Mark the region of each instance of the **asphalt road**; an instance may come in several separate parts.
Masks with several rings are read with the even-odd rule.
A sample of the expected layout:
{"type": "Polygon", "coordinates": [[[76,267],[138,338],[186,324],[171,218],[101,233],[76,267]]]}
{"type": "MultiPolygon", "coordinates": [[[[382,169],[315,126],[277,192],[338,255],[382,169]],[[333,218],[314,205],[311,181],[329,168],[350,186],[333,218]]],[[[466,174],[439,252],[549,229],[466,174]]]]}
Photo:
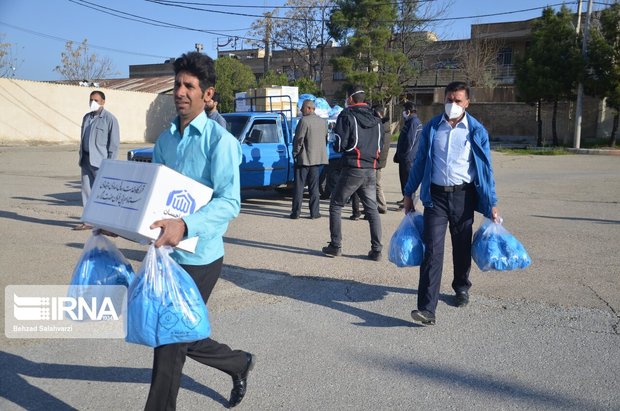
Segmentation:
{"type": "MultiPolygon", "coordinates": [[[[321,255],[320,250],[329,240],[328,219],[309,220],[306,204],[300,220],[289,220],[291,198],[276,192],[251,192],[243,202],[241,214],[227,230],[224,273],[209,303],[214,339],[257,354],[258,363],[249,380],[249,391],[239,410],[339,410],[343,409],[462,410],[620,410],[620,255],[620,159],[615,156],[576,155],[564,156],[511,156],[493,153],[497,187],[504,224],[526,247],[534,263],[526,270],[507,272],[482,272],[473,268],[470,306],[457,309],[452,305],[450,285],[450,243],[447,239],[444,277],[436,327],[421,327],[412,322],[408,313],[415,307],[418,269],[398,269],[387,261],[371,262],[364,257],[370,247],[368,224],[364,221],[343,221],[343,256],[334,260],[321,255]]],[[[0,220],[3,235],[0,250],[0,285],[67,283],[89,233],[71,231],[81,214],[76,146],[39,146],[35,147],[0,147],[0,220]]],[[[8,339],[0,336],[0,410],[130,410],[143,408],[150,380],[151,349],[117,340],[8,339]]],[[[223,409],[231,388],[230,377],[188,360],[178,402],[178,410],[223,409]]],[[[387,195],[392,210],[382,217],[384,247],[402,218],[394,203],[400,198],[396,165],[386,168],[387,195]]],[[[137,271],[146,247],[120,239],[116,242],[137,271]]],[[[328,203],[322,200],[321,213],[328,215],[328,203]]]]}

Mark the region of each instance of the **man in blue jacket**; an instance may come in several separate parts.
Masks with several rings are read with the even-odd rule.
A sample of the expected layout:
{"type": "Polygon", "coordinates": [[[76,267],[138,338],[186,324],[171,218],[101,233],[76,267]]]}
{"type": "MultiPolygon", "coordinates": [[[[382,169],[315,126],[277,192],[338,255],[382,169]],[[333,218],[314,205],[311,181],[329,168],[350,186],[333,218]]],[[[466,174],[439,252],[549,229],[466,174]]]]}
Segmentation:
{"type": "Polygon", "coordinates": [[[421,184],[420,198],[424,206],[424,228],[423,239],[425,247],[424,257],[420,269],[417,310],[412,310],[411,317],[425,325],[435,324],[435,312],[438,301],[443,265],[445,233],[449,225],[452,243],[454,278],[451,285],[456,294],[455,303],[456,307],[464,307],[469,303],[472,233],[474,210],[495,221],[499,220],[488,133],[482,124],[465,111],[469,104],[469,88],[464,82],[452,82],[445,88],[444,113],[433,118],[423,129],[416,158],[405,187],[404,212],[415,211],[412,196],[421,184]]]}

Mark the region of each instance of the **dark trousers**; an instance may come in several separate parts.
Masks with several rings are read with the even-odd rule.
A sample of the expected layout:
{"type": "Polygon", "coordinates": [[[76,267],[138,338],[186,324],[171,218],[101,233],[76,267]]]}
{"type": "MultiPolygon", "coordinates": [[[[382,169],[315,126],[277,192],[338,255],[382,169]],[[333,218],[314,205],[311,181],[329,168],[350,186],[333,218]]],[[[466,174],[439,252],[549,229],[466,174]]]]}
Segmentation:
{"type": "Polygon", "coordinates": [[[355,191],[359,196],[369,221],[371,240],[371,249],[377,251],[382,251],[381,236],[381,223],[379,214],[377,210],[376,195],[376,174],[375,169],[362,169],[345,167],[342,171],[330,201],[330,213],[329,217],[331,242],[333,246],[341,247],[342,241],[341,219],[342,209],[345,204],[355,191]]]}
{"type": "Polygon", "coordinates": [[[320,214],[319,205],[320,198],[319,185],[319,170],[320,166],[296,166],[295,167],[294,194],[292,208],[292,214],[300,216],[303,200],[303,194],[305,185],[307,184],[310,198],[309,199],[309,203],[310,213],[312,217],[316,217],[320,214]]]}
{"type": "MultiPolygon", "coordinates": [[[[155,348],[151,385],[146,405],[144,410],[175,410],[182,372],[183,365],[187,356],[201,363],[222,371],[232,376],[240,374],[245,370],[248,362],[244,351],[235,350],[210,338],[194,342],[163,345],[155,348]]],[[[200,266],[182,265],[194,280],[203,298],[206,303],[221,273],[223,257],[212,263],[200,266]]]]}
{"type": "Polygon", "coordinates": [[[412,163],[406,162],[401,161],[398,165],[399,167],[399,176],[401,188],[401,192],[405,197],[404,190],[404,189],[408,180],[409,174],[412,167],[412,163]]]}
{"type": "Polygon", "coordinates": [[[468,291],[471,286],[470,282],[472,229],[476,199],[476,192],[474,187],[471,185],[462,190],[450,193],[440,192],[431,188],[431,195],[433,206],[424,208],[424,228],[423,239],[425,246],[424,258],[420,268],[420,276],[418,292],[418,309],[435,312],[438,301],[443,266],[444,252],[444,244],[447,226],[449,226],[453,251],[453,265],[454,277],[451,285],[455,292],[468,291]]]}

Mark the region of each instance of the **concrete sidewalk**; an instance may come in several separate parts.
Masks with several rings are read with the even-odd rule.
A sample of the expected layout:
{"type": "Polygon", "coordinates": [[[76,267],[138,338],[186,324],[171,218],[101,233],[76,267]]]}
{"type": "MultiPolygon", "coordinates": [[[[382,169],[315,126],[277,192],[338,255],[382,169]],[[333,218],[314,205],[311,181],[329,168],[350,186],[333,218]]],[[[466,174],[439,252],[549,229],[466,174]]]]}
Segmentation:
{"type": "MultiPolygon", "coordinates": [[[[436,327],[423,327],[413,324],[407,316],[411,301],[412,289],[369,285],[359,282],[292,277],[262,272],[228,271],[224,278],[240,286],[225,293],[267,293],[285,296],[267,303],[211,313],[216,339],[253,352],[259,360],[249,379],[249,393],[238,408],[248,410],[386,410],[390,409],[407,410],[618,410],[620,406],[617,318],[608,312],[582,308],[566,309],[540,304],[475,297],[466,309],[457,309],[442,301],[442,315],[436,327]]],[[[143,408],[149,385],[151,349],[114,340],[48,340],[9,349],[1,353],[0,378],[2,382],[0,409],[57,410],[65,409],[130,410],[143,408]]],[[[229,376],[188,360],[178,401],[178,410],[220,409],[226,405],[231,386],[229,376]]]]}
{"type": "MultiPolygon", "coordinates": [[[[249,391],[239,410],[339,410],[343,409],[396,410],[620,410],[620,286],[618,250],[620,235],[620,162],[613,156],[511,156],[493,153],[503,224],[525,245],[534,263],[528,269],[514,272],[482,272],[473,266],[471,303],[461,310],[452,306],[450,241],[446,245],[442,291],[435,327],[421,327],[412,322],[409,314],[416,304],[418,269],[399,269],[385,260],[376,264],[364,258],[369,248],[368,222],[348,220],[348,209],[343,213],[344,256],[326,259],[319,250],[328,240],[328,219],[309,220],[305,204],[300,220],[288,220],[292,199],[277,193],[256,193],[243,202],[241,215],[228,227],[224,273],[208,305],[215,339],[256,354],[259,360],[249,379],[249,391]]],[[[21,284],[67,284],[89,233],[71,231],[81,213],[76,147],[55,146],[47,147],[0,147],[0,221],[4,230],[0,254],[0,285],[21,284]]],[[[153,350],[117,340],[8,340],[2,332],[0,344],[0,410],[122,410],[143,409],[149,386],[153,350]]],[[[224,409],[232,386],[229,376],[187,360],[178,403],[178,410],[224,409]]],[[[394,204],[400,197],[396,167],[391,162],[385,172],[390,211],[382,217],[384,247],[403,217],[394,204]]],[[[116,243],[137,271],[147,247],[119,239],[116,243]]],[[[321,201],[321,214],[327,214],[328,202],[321,201]]]]}

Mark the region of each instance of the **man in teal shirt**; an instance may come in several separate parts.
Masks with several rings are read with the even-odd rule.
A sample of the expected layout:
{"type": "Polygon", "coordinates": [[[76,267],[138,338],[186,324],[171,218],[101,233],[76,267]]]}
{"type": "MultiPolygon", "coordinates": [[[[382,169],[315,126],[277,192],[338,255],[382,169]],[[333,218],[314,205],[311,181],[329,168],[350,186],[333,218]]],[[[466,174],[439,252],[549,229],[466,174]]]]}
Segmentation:
{"type": "MultiPolygon", "coordinates": [[[[174,91],[174,101],[178,116],[173,122],[170,128],[161,134],[155,146],[153,161],[167,166],[213,189],[213,196],[210,202],[194,213],[179,219],[165,219],[154,222],[150,228],[161,228],[161,233],[154,246],[175,246],[184,238],[198,236],[198,242],[194,254],[177,250],[171,255],[194,279],[206,303],[221,273],[224,252],[223,237],[229,222],[238,215],[240,208],[240,190],[239,167],[242,156],[240,145],[236,138],[214,122],[207,119],[204,101],[211,98],[214,92],[215,78],[214,62],[210,57],[196,52],[189,52],[174,61],[175,78],[174,91]]],[[[147,410],[175,410],[182,371],[186,356],[227,373],[232,377],[233,383],[229,406],[234,407],[242,400],[246,392],[248,374],[254,364],[254,357],[250,353],[233,349],[208,338],[196,342],[164,345],[155,348],[151,386],[146,406],[147,410]]]]}

